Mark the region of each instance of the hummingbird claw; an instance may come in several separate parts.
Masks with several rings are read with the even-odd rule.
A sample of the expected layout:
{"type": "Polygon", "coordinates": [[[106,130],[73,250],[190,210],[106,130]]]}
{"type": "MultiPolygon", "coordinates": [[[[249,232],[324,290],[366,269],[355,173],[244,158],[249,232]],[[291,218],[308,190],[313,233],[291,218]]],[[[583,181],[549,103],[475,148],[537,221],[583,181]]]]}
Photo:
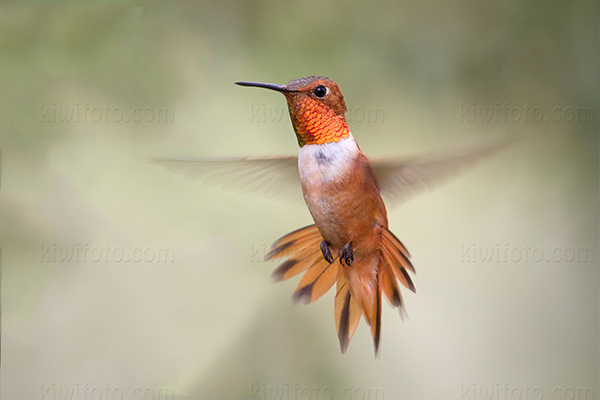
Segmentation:
{"type": "Polygon", "coordinates": [[[348,267],[351,265],[353,261],[353,257],[352,242],[350,242],[344,246],[341,253],[340,258],[340,264],[344,266],[344,261],[348,267]]]}
{"type": "Polygon", "coordinates": [[[324,258],[329,264],[332,264],[334,261],[330,250],[329,245],[325,240],[323,240],[320,245],[321,250],[324,258]]]}

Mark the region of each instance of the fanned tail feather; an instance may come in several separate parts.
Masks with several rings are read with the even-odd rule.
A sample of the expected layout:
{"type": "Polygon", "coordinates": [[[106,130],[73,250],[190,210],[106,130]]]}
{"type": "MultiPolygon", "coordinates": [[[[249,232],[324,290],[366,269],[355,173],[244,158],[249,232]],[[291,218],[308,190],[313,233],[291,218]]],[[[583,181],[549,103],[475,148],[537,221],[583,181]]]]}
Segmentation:
{"type": "Polygon", "coordinates": [[[362,313],[358,304],[351,294],[347,282],[343,275],[339,277],[337,284],[337,292],[335,298],[334,310],[336,326],[340,343],[342,355],[346,352],[349,343],[352,338],[360,320],[362,313]]]}
{"type": "Polygon", "coordinates": [[[336,262],[329,264],[321,255],[321,259],[309,266],[302,278],[295,292],[293,297],[295,301],[303,301],[306,303],[311,303],[315,301],[329,290],[337,280],[340,274],[340,264],[336,262]]]}
{"type": "Polygon", "coordinates": [[[396,277],[405,287],[414,292],[416,292],[415,287],[408,273],[407,269],[415,273],[417,273],[409,259],[410,255],[404,246],[396,236],[387,229],[383,229],[381,237],[382,241],[381,242],[382,255],[385,263],[390,267],[396,277]]]}
{"type": "Polygon", "coordinates": [[[313,224],[296,230],[289,233],[283,236],[273,243],[272,248],[279,247],[288,243],[297,241],[304,238],[321,238],[321,235],[317,227],[313,224]]]}
{"type": "Polygon", "coordinates": [[[303,258],[293,258],[289,259],[284,262],[273,272],[272,277],[275,281],[279,281],[286,280],[301,273],[305,271],[323,256],[319,254],[313,254],[307,256],[303,258]]]}
{"type": "Polygon", "coordinates": [[[330,289],[337,280],[340,274],[340,264],[335,262],[330,264],[323,258],[320,248],[320,243],[323,239],[320,233],[315,225],[310,225],[285,235],[274,243],[270,252],[266,255],[265,260],[289,258],[274,271],[272,276],[276,280],[285,280],[306,271],[297,287],[293,297],[295,301],[314,302],[330,289]]]}
{"type": "Polygon", "coordinates": [[[318,246],[322,240],[322,236],[315,225],[311,225],[299,229],[285,235],[276,241],[272,246],[270,251],[265,257],[265,261],[289,257],[303,251],[305,256],[309,255],[313,253],[312,244],[317,243],[318,246]]]}
{"type": "Polygon", "coordinates": [[[381,268],[377,276],[377,281],[375,286],[376,290],[372,313],[371,314],[371,333],[373,337],[374,345],[375,356],[377,356],[378,352],[381,334],[381,289],[380,282],[381,268]]]}
{"type": "Polygon", "coordinates": [[[391,232],[383,227],[380,232],[380,248],[356,256],[351,266],[342,266],[338,260],[339,254],[334,254],[334,262],[330,264],[324,259],[319,245],[323,239],[316,225],[310,225],[285,235],[274,243],[270,252],[266,255],[265,260],[288,258],[272,273],[275,280],[285,280],[304,272],[293,296],[294,300],[312,303],[322,296],[337,282],[334,313],[341,351],[345,353],[358,325],[362,314],[369,326],[373,337],[375,352],[377,356],[381,335],[381,326],[382,294],[393,307],[404,308],[398,281],[404,286],[414,292],[415,287],[407,271],[416,272],[410,261],[410,255],[402,243],[391,232]]]}
{"type": "Polygon", "coordinates": [[[381,290],[385,295],[389,302],[393,307],[401,307],[403,303],[402,302],[402,297],[398,285],[396,277],[388,261],[384,257],[381,263],[380,275],[379,279],[379,283],[381,290]]]}

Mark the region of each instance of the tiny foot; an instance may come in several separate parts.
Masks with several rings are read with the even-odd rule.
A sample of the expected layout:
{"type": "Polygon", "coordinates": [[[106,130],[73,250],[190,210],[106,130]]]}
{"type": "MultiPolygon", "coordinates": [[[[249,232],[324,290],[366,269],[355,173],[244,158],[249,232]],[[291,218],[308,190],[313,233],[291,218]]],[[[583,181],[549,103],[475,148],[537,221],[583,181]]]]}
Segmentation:
{"type": "Polygon", "coordinates": [[[343,247],[340,257],[340,261],[341,265],[344,265],[344,261],[348,267],[349,266],[351,265],[353,261],[353,257],[352,242],[349,243],[343,247]]]}
{"type": "Polygon", "coordinates": [[[323,240],[320,245],[321,250],[324,258],[330,264],[334,262],[329,246],[327,242],[323,240]]]}

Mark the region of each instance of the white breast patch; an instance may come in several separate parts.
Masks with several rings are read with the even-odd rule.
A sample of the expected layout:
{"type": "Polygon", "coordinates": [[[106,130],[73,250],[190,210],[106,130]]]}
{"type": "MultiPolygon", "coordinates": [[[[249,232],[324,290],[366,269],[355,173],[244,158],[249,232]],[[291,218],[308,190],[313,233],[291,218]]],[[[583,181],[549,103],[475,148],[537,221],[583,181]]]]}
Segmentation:
{"type": "Polygon", "coordinates": [[[319,179],[323,183],[338,179],[348,172],[348,168],[352,166],[355,159],[359,151],[358,147],[351,133],[348,138],[342,139],[338,142],[320,144],[307,144],[299,149],[298,163],[300,178],[303,183],[309,180],[313,181],[319,179]]]}

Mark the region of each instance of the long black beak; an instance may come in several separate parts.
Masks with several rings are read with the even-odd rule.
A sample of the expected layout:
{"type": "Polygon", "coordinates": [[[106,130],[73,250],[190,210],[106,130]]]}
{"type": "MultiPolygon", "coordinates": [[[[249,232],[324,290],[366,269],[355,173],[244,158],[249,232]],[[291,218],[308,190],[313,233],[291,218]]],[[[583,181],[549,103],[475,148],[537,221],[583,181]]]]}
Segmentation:
{"type": "Polygon", "coordinates": [[[282,85],[271,84],[267,83],[247,82],[235,82],[235,84],[242,86],[253,87],[257,87],[264,88],[277,91],[282,93],[286,93],[295,92],[295,90],[291,90],[282,85]]]}

